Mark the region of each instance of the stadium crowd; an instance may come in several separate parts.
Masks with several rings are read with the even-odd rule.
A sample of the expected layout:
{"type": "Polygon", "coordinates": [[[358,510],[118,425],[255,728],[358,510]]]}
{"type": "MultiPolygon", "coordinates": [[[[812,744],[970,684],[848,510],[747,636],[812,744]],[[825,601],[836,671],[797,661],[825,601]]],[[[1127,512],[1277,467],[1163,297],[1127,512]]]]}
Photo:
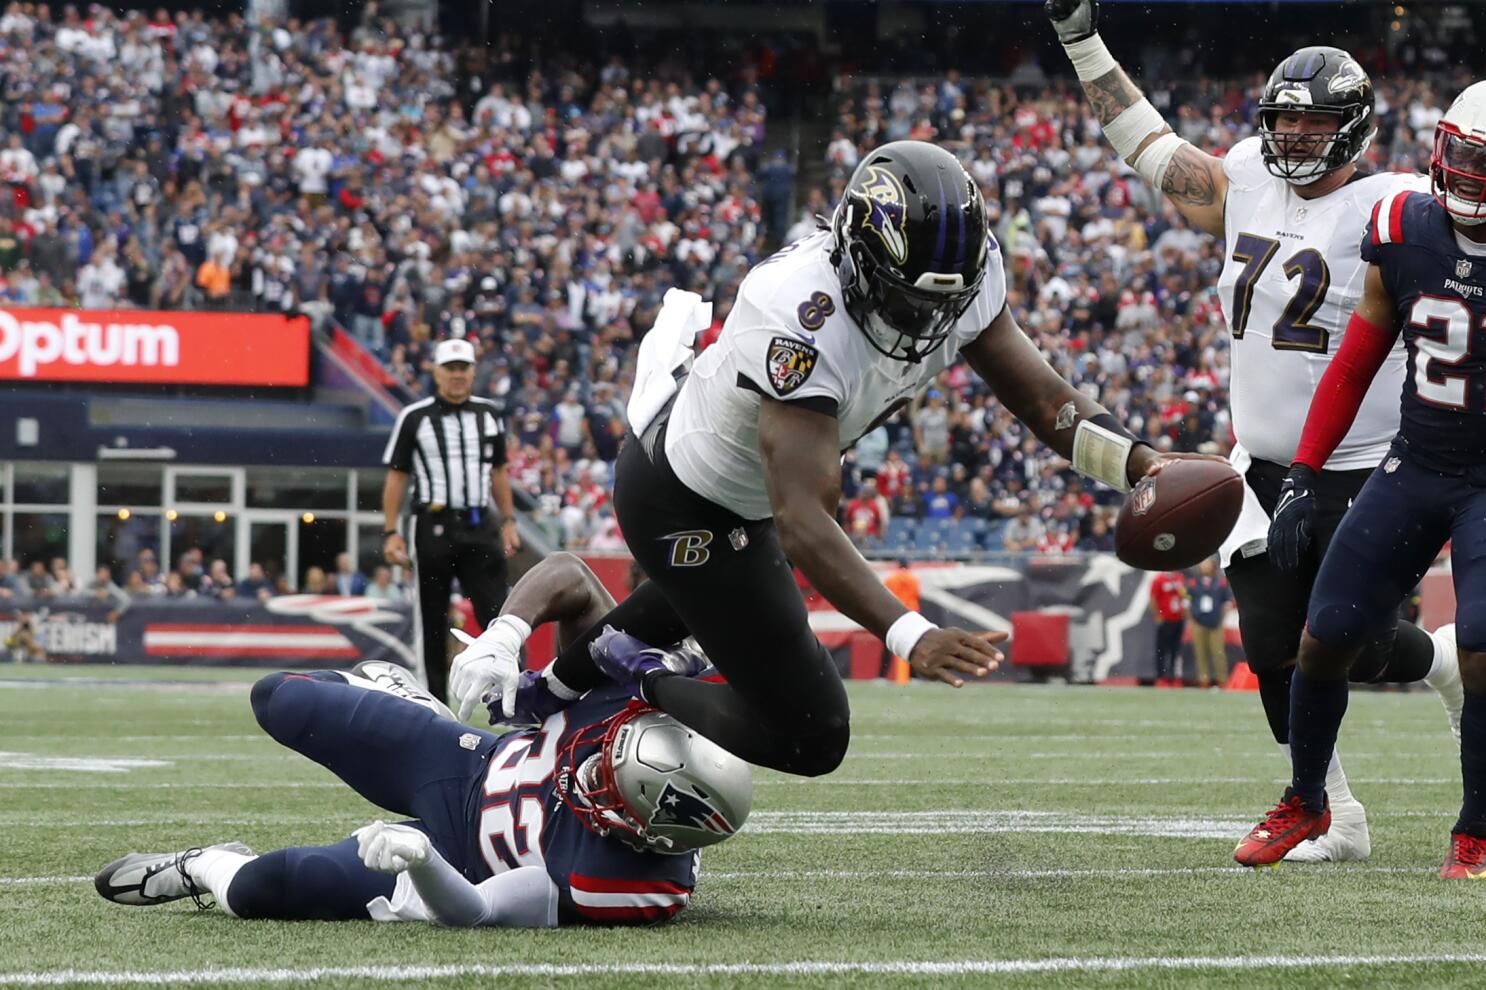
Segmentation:
{"type": "MultiPolygon", "coordinates": [[[[0,18],[0,52],[7,60],[0,174],[11,194],[0,214],[0,300],[15,305],[296,310],[342,325],[412,393],[427,393],[431,344],[451,335],[473,338],[481,355],[476,393],[502,400],[509,416],[513,476],[555,541],[568,547],[622,548],[607,498],[636,348],[668,287],[681,285],[716,301],[714,340],[743,274],[775,244],[806,234],[831,207],[857,159],[873,144],[907,137],[939,141],[955,151],[982,185],[1012,284],[1011,306],[1062,374],[1101,399],[1158,448],[1221,450],[1227,447],[1227,344],[1215,292],[1222,247],[1188,228],[1113,156],[1076,87],[1047,80],[1034,62],[997,85],[946,71],[930,83],[841,82],[825,161],[799,163],[822,183],[797,182],[795,163],[765,149],[766,101],[747,71],[724,80],[645,71],[619,59],[528,68],[499,45],[479,56],[370,16],[344,35],[331,20],[268,26],[195,13],[155,14],[11,3],[0,18]]],[[[1112,494],[1088,488],[1012,419],[964,368],[954,368],[907,411],[864,439],[844,461],[842,523],[864,548],[1066,552],[1111,549],[1112,494]]],[[[1416,169],[1426,158],[1433,125],[1453,85],[1428,75],[1378,77],[1380,133],[1367,156],[1370,168],[1416,169]]],[[[1218,151],[1253,133],[1255,79],[1146,86],[1152,100],[1186,138],[1218,151]]]]}

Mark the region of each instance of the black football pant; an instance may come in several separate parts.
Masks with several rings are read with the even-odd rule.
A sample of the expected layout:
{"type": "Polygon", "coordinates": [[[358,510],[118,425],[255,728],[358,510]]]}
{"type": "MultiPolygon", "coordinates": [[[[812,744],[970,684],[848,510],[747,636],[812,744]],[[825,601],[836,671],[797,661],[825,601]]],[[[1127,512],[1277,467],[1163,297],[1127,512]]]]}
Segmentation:
{"type": "MultiPolygon", "coordinates": [[[[1372,470],[1320,471],[1316,487],[1317,509],[1309,553],[1298,572],[1285,573],[1272,566],[1267,552],[1250,558],[1234,558],[1225,572],[1235,597],[1245,659],[1257,678],[1266,716],[1277,743],[1289,742],[1290,685],[1313,586],[1323,557],[1354,498],[1360,493],[1372,470]]],[[[1399,622],[1396,607],[1371,630],[1367,647],[1350,672],[1352,682],[1412,682],[1422,679],[1433,663],[1433,645],[1427,634],[1411,623],[1399,622]]],[[[1266,513],[1272,515],[1289,467],[1255,458],[1245,476],[1266,513]]]]}
{"type": "Polygon", "coordinates": [[[493,513],[484,512],[478,523],[471,524],[465,512],[417,512],[410,554],[415,563],[422,652],[429,691],[441,701],[447,701],[449,613],[453,577],[458,577],[463,594],[471,600],[480,629],[470,631],[474,636],[498,616],[507,593],[507,565],[503,545],[493,513]]]}
{"type": "Polygon", "coordinates": [[[663,426],[654,444],[654,461],[634,436],[628,437],[616,464],[615,509],[628,546],[649,579],[555,661],[558,678],[579,691],[604,682],[588,653],[588,645],[606,623],[654,645],[668,645],[693,635],[727,683],[672,677],[657,678],[651,700],[662,709],[747,762],[789,773],[813,776],[832,772],[844,758],[849,739],[849,708],[845,690],[833,659],[811,631],[802,596],[771,520],[748,521],[692,492],[678,480],[664,457],[663,426]]]}
{"type": "Polygon", "coordinates": [[[1158,621],[1156,632],[1156,678],[1161,681],[1177,678],[1177,668],[1185,624],[1185,620],[1169,621],[1158,621]]]}

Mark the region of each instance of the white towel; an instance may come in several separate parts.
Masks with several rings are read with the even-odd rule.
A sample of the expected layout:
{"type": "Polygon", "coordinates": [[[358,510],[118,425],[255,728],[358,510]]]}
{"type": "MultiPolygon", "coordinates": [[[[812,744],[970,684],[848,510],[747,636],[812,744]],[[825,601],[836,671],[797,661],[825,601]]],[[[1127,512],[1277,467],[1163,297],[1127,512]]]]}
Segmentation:
{"type": "Polygon", "coordinates": [[[697,335],[712,324],[712,305],[693,292],[670,288],[665,294],[662,307],[651,330],[642,340],[638,357],[635,383],[627,408],[630,427],[636,436],[641,435],[677,389],[675,370],[687,367],[694,356],[693,350],[697,335]]]}
{"type": "MultiPolygon", "coordinates": [[[[1266,551],[1270,518],[1264,510],[1252,489],[1245,480],[1243,503],[1239,517],[1227,538],[1220,547],[1219,552],[1221,567],[1227,568],[1234,557],[1248,558],[1266,551]]],[[[1230,464],[1244,477],[1252,461],[1248,450],[1236,443],[1229,456],[1230,464]]]]}

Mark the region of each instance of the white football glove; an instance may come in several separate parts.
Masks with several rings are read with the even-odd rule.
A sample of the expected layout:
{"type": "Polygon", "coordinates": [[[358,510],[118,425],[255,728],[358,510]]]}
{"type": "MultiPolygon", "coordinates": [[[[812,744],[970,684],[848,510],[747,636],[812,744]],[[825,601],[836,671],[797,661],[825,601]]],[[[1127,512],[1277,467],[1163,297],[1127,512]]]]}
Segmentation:
{"type": "Polygon", "coordinates": [[[457,629],[450,630],[467,648],[454,657],[449,682],[450,695],[458,704],[457,714],[460,721],[466,721],[479,705],[499,698],[506,718],[513,715],[521,669],[520,651],[531,630],[530,626],[518,617],[507,615],[498,618],[476,639],[457,629]]]}
{"type": "Polygon", "coordinates": [[[385,874],[398,874],[427,862],[433,852],[430,840],[425,833],[407,826],[385,823],[378,820],[353,832],[358,842],[358,855],[368,868],[385,874]]]}

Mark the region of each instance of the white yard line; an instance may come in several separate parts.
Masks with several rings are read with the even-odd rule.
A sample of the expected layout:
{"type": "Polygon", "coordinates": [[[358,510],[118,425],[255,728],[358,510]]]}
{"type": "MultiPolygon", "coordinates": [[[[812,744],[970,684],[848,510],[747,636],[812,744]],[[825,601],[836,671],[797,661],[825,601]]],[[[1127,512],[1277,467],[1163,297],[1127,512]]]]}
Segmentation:
{"type": "Polygon", "coordinates": [[[1297,969],[1369,966],[1386,967],[1428,964],[1479,964],[1486,961],[1486,953],[1438,954],[1215,956],[1171,957],[1063,957],[985,960],[807,961],[764,963],[507,964],[503,965],[460,964],[291,968],[234,968],[161,971],[103,971],[71,970],[0,973],[0,986],[236,984],[296,984],[331,979],[391,982],[476,976],[491,978],[548,978],[638,975],[696,977],[831,977],[865,975],[960,977],[1045,973],[1297,969]]]}

